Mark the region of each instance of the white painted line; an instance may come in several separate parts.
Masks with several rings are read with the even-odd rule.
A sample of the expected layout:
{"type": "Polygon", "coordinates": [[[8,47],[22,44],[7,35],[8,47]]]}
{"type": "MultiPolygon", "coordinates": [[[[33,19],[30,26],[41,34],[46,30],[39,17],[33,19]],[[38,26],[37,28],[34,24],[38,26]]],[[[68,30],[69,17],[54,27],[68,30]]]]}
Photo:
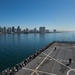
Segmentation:
{"type": "Polygon", "coordinates": [[[61,61],[63,60],[58,60],[61,61]]]}
{"type": "Polygon", "coordinates": [[[61,47],[61,49],[67,50],[68,51],[72,51],[72,50],[61,47]]]}
{"type": "MultiPolygon", "coordinates": [[[[55,61],[52,71],[53,72],[56,65],[56,63],[55,61]]],[[[61,51],[61,49],[57,57],[58,58],[59,58],[61,51]]]]}
{"type": "Polygon", "coordinates": [[[51,58],[50,60],[52,60],[51,58]]]}
{"type": "Polygon", "coordinates": [[[74,71],[74,69],[70,69],[67,73],[67,75],[70,75],[68,74],[72,71],[74,71]]]}
{"type": "Polygon", "coordinates": [[[42,57],[37,56],[36,58],[41,59],[42,57]]]}
{"type": "MultiPolygon", "coordinates": [[[[66,62],[70,62],[67,60],[55,59],[58,61],[64,62],[62,61],[66,62]]],[[[50,59],[48,58],[46,59],[52,60],[54,59],[50,59]]],[[[74,62],[73,60],[72,63],[74,62]]]]}
{"type": "Polygon", "coordinates": [[[37,70],[26,68],[21,68],[24,69],[31,71],[33,71],[33,72],[37,74],[35,75],[39,75],[37,72],[37,70]]]}
{"type": "Polygon", "coordinates": [[[52,75],[58,75],[56,74],[51,73],[40,71],[38,71],[38,72],[47,74],[52,75]]]}
{"type": "MultiPolygon", "coordinates": [[[[46,56],[42,62],[37,66],[35,70],[37,70],[43,63],[47,58],[48,56],[49,58],[49,56],[53,51],[55,47],[50,51],[51,52],[47,55],[46,56]]],[[[33,75],[35,73],[33,72],[30,74],[33,75]]]]}
{"type": "Polygon", "coordinates": [[[31,71],[34,71],[34,69],[25,68],[21,68],[24,69],[31,71]]]}
{"type": "MultiPolygon", "coordinates": [[[[50,56],[49,55],[50,58],[62,65],[68,68],[69,69],[73,69],[71,68],[68,66],[67,66],[61,62],[57,60],[50,56]]],[[[43,52],[44,55],[48,55],[47,54],[43,52]]]]}
{"type": "MultiPolygon", "coordinates": [[[[67,75],[69,75],[70,71],[71,71],[75,72],[75,69],[70,68],[70,67],[65,65],[59,61],[50,56],[48,56],[60,64],[68,68],[69,69],[70,69],[67,73],[67,75]]],[[[48,55],[46,54],[43,52],[44,55],[48,55]]]]}
{"type": "Polygon", "coordinates": [[[60,59],[55,59],[58,60],[60,59]]]}
{"type": "MultiPolygon", "coordinates": [[[[66,62],[70,62],[67,60],[55,59],[58,61],[63,62],[63,61],[66,62]]],[[[74,61],[71,62],[74,63],[74,61]]],[[[52,60],[54,59],[49,59],[52,60]]],[[[48,59],[48,58],[47,57],[47,59],[48,59]]]]}
{"type": "Polygon", "coordinates": [[[35,68],[38,69],[47,58],[48,56],[49,58],[49,55],[53,52],[54,48],[53,49],[44,59],[38,66],[38,67],[35,68]]]}
{"type": "Polygon", "coordinates": [[[33,69],[25,68],[21,68],[23,69],[31,71],[35,71],[36,72],[48,74],[53,75],[58,75],[56,74],[50,73],[43,71],[45,72],[37,70],[36,71],[33,69]]]}
{"type": "Polygon", "coordinates": [[[63,60],[65,62],[69,62],[67,60],[63,60]]]}

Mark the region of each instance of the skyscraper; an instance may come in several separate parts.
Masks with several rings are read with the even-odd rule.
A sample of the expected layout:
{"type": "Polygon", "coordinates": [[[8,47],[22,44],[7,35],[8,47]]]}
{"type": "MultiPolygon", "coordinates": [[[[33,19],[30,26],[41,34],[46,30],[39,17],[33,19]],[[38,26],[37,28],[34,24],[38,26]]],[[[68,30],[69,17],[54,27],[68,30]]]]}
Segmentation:
{"type": "Polygon", "coordinates": [[[39,30],[40,33],[45,33],[45,27],[40,27],[39,30]]]}
{"type": "Polygon", "coordinates": [[[12,30],[12,32],[15,32],[15,27],[13,25],[12,30]]]}
{"type": "Polygon", "coordinates": [[[2,28],[0,26],[0,32],[2,32],[2,28]]]}
{"type": "Polygon", "coordinates": [[[8,32],[7,31],[6,27],[4,27],[3,30],[4,33],[8,32]]]}
{"type": "Polygon", "coordinates": [[[26,32],[29,32],[28,28],[26,28],[26,32]]]}
{"type": "Polygon", "coordinates": [[[20,26],[18,26],[17,31],[17,32],[21,32],[20,26]]]}
{"type": "Polygon", "coordinates": [[[54,29],[53,32],[56,33],[56,29],[54,29]]]}
{"type": "Polygon", "coordinates": [[[37,33],[38,31],[35,27],[33,31],[35,33],[37,33]]]}
{"type": "Polygon", "coordinates": [[[9,33],[13,32],[12,31],[11,27],[8,27],[7,32],[9,33]]]}

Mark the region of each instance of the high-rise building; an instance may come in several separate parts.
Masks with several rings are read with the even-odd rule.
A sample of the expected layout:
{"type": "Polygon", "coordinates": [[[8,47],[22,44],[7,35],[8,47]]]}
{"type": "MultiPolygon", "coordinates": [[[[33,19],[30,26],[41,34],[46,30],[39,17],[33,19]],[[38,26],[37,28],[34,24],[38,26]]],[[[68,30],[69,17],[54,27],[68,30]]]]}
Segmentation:
{"type": "Polygon", "coordinates": [[[37,33],[38,31],[35,27],[33,31],[35,33],[37,33]]]}
{"type": "Polygon", "coordinates": [[[0,32],[2,32],[2,27],[0,27],[0,32]]]}
{"type": "Polygon", "coordinates": [[[27,31],[25,30],[24,28],[23,32],[27,31]]]}
{"type": "Polygon", "coordinates": [[[56,33],[56,29],[54,29],[53,32],[56,33]]]}
{"type": "Polygon", "coordinates": [[[47,33],[49,33],[49,30],[47,29],[44,31],[47,33]]]}
{"type": "Polygon", "coordinates": [[[29,32],[28,28],[26,28],[26,32],[29,32]]]}
{"type": "Polygon", "coordinates": [[[17,32],[21,32],[20,26],[18,26],[17,31],[17,32]]]}
{"type": "Polygon", "coordinates": [[[13,25],[12,30],[12,32],[15,32],[15,27],[13,25]]]}
{"type": "Polygon", "coordinates": [[[9,33],[13,32],[12,31],[11,27],[8,27],[7,32],[9,33]]]}
{"type": "Polygon", "coordinates": [[[4,33],[8,32],[7,31],[6,27],[4,27],[3,30],[4,33]]]}
{"type": "Polygon", "coordinates": [[[45,27],[40,27],[39,30],[40,33],[45,33],[45,27]]]}

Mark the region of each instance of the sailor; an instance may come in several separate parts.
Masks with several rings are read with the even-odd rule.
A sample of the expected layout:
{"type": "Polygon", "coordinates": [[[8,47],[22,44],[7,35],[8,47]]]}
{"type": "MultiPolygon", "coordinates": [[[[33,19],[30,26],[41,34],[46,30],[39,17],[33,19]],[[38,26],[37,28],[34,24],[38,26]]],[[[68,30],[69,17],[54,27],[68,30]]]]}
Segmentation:
{"type": "Polygon", "coordinates": [[[73,59],[69,58],[69,64],[71,64],[72,60],[73,59]]]}
{"type": "Polygon", "coordinates": [[[65,65],[68,66],[71,64],[72,60],[73,59],[69,58],[69,63],[65,65]]]}
{"type": "Polygon", "coordinates": [[[55,48],[54,50],[56,50],[56,45],[55,48]]]}
{"type": "Polygon", "coordinates": [[[18,72],[19,69],[19,65],[17,63],[16,68],[18,72]]]}

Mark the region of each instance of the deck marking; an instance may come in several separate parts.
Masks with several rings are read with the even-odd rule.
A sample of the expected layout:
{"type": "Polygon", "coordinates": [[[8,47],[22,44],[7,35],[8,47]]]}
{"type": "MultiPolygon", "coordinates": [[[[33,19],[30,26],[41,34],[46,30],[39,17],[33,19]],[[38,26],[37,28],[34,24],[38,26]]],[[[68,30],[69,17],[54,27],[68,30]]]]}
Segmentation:
{"type": "MultiPolygon", "coordinates": [[[[66,62],[70,62],[67,60],[55,59],[58,61],[63,62],[63,61],[66,62]]],[[[52,60],[54,59],[50,59],[48,58],[46,59],[52,60]]],[[[74,63],[74,61],[71,62],[74,63]]]]}
{"type": "MultiPolygon", "coordinates": [[[[49,55],[50,58],[62,65],[68,68],[69,69],[73,69],[71,68],[68,66],[67,66],[61,62],[57,60],[50,56],[49,55]]],[[[48,55],[47,54],[43,52],[44,55],[48,55]]]]}
{"type": "MultiPolygon", "coordinates": [[[[45,72],[37,70],[34,72],[38,71],[36,72],[43,73],[53,75],[58,75],[56,74],[50,73],[43,71],[45,72]]],[[[24,69],[31,71],[34,71],[34,69],[25,68],[21,68],[24,69]]]]}
{"type": "MultiPolygon", "coordinates": [[[[46,56],[41,63],[37,66],[35,70],[37,70],[43,63],[47,58],[48,56],[49,58],[49,55],[53,52],[54,48],[50,51],[50,53],[46,55],[46,56]]],[[[32,75],[36,72],[32,72],[31,75],[32,75]]]]}
{"type": "MultiPolygon", "coordinates": [[[[67,60],[55,59],[58,61],[64,62],[62,61],[66,62],[70,62],[67,60]]],[[[48,58],[46,59],[52,60],[54,59],[48,58]]],[[[74,61],[71,62],[74,63],[74,61]]]]}
{"type": "Polygon", "coordinates": [[[60,48],[68,51],[73,51],[69,49],[66,49],[62,47],[59,46],[60,48]]]}
{"type": "Polygon", "coordinates": [[[67,75],[69,75],[69,74],[72,70],[74,73],[74,69],[70,69],[67,73],[67,75]]]}
{"type": "Polygon", "coordinates": [[[40,58],[43,58],[39,56],[35,58],[42,59],[40,58]]]}
{"type": "MultiPolygon", "coordinates": [[[[48,56],[60,64],[68,68],[69,69],[71,69],[69,70],[67,75],[69,75],[69,71],[72,71],[70,70],[74,71],[75,73],[75,69],[73,69],[70,67],[65,65],[59,61],[50,56],[48,56]]],[[[47,54],[43,52],[44,55],[48,55],[47,54]]]]}
{"type": "MultiPolygon", "coordinates": [[[[56,63],[55,61],[52,71],[53,72],[56,65],[56,63]]],[[[58,58],[59,58],[61,51],[61,49],[57,57],[58,58]]]]}
{"type": "Polygon", "coordinates": [[[35,68],[38,69],[47,58],[48,56],[49,58],[49,55],[53,52],[54,48],[53,49],[44,59],[38,66],[38,67],[35,68]]]}

